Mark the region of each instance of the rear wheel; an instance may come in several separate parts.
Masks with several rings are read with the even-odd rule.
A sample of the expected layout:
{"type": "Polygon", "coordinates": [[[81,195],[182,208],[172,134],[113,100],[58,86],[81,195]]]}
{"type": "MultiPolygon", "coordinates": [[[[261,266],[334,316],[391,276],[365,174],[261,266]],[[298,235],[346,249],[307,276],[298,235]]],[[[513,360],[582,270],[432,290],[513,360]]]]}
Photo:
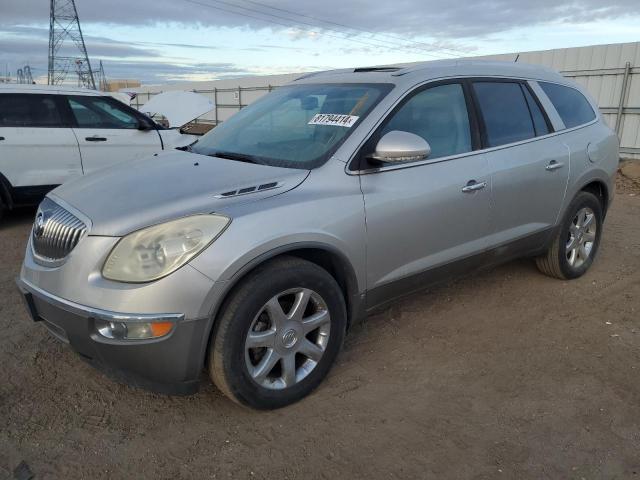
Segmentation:
{"type": "Polygon", "coordinates": [[[216,325],[209,357],[209,372],[214,383],[226,394],[239,403],[258,409],[278,408],[294,402],[309,394],[327,374],[341,348],[347,323],[345,303],[340,287],[329,273],[315,264],[293,257],[284,257],[270,262],[259,268],[242,282],[226,303],[216,325]]]}
{"type": "Polygon", "coordinates": [[[562,279],[573,279],[581,276],[589,269],[596,255],[599,246],[602,229],[602,206],[598,198],[589,192],[580,192],[571,203],[568,209],[563,222],[547,253],[536,260],[538,268],[547,275],[562,279]]]}

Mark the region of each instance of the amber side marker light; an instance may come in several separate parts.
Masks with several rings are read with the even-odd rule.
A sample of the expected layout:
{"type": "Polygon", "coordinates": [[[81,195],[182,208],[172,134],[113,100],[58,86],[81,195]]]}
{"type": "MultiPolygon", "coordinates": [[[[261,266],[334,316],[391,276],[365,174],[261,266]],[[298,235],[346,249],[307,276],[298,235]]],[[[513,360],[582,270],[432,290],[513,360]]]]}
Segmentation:
{"type": "Polygon", "coordinates": [[[172,330],[173,326],[173,322],[156,322],[151,324],[151,331],[154,338],[164,336],[168,334],[172,330]]]}
{"type": "Polygon", "coordinates": [[[96,320],[95,324],[97,332],[103,337],[116,340],[139,340],[160,338],[169,334],[172,330],[174,326],[174,322],[166,321],[162,322],[116,322],[112,321],[96,320]]]}

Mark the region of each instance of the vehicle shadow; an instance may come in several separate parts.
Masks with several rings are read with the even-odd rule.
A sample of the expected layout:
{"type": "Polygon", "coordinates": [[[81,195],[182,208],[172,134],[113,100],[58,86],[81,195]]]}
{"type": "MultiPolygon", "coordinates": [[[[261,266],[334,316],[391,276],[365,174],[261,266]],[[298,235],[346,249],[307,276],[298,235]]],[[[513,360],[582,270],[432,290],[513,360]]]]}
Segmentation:
{"type": "Polygon", "coordinates": [[[33,220],[37,207],[19,207],[15,209],[5,212],[0,220],[0,231],[2,231],[14,227],[20,226],[31,223],[33,220]]]}

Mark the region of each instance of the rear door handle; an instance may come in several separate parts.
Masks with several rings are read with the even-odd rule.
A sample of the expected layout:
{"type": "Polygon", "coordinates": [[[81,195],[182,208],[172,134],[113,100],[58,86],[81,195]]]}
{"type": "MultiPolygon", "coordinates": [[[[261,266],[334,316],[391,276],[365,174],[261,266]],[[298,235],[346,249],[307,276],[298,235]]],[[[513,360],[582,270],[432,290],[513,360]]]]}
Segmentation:
{"type": "Polygon", "coordinates": [[[5,139],[5,137],[0,136],[0,141],[4,141],[5,139]]]}
{"type": "Polygon", "coordinates": [[[560,162],[558,162],[555,160],[551,160],[547,166],[544,168],[548,171],[553,171],[564,167],[564,163],[560,162]]]}
{"type": "Polygon", "coordinates": [[[462,192],[465,193],[471,193],[485,188],[487,184],[486,182],[477,182],[474,180],[470,180],[465,187],[462,188],[462,192]]]}
{"type": "Polygon", "coordinates": [[[96,136],[92,136],[90,137],[85,137],[85,140],[91,142],[100,142],[107,141],[107,138],[103,137],[96,136]]]}

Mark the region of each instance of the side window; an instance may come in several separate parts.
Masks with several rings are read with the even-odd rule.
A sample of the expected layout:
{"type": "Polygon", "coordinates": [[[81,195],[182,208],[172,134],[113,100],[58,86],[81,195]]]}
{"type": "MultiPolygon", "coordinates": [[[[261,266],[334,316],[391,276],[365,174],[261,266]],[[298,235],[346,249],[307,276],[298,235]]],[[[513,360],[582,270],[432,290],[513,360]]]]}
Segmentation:
{"type": "Polygon", "coordinates": [[[539,105],[534,98],[529,90],[523,84],[521,86],[525,95],[526,99],[534,124],[535,131],[537,136],[545,135],[551,132],[544,115],[539,105]]]}
{"type": "Polygon", "coordinates": [[[499,82],[475,82],[473,86],[477,97],[485,127],[485,142],[487,147],[494,147],[533,138],[536,134],[531,114],[520,84],[516,82],[499,82]]]}
{"type": "Polygon", "coordinates": [[[539,84],[549,98],[567,128],[571,128],[588,123],[595,118],[595,113],[586,98],[576,89],[560,85],[543,82],[539,82],[539,84]]]}
{"type": "Polygon", "coordinates": [[[429,88],[414,95],[398,110],[382,129],[381,136],[391,131],[398,130],[413,133],[423,138],[430,144],[432,152],[428,159],[443,157],[472,151],[471,130],[464,92],[461,84],[454,83],[429,88]]]}
{"type": "Polygon", "coordinates": [[[134,129],[138,127],[138,120],[134,115],[119,107],[109,99],[101,97],[87,96],[73,96],[68,98],[69,105],[79,128],[127,129],[134,129]]]}
{"type": "Polygon", "coordinates": [[[50,95],[30,94],[0,94],[0,127],[63,127],[65,126],[57,106],[54,96],[50,95]]]}
{"type": "Polygon", "coordinates": [[[72,112],[75,118],[76,122],[79,127],[93,127],[101,125],[101,119],[99,115],[82,104],[70,99],[69,102],[72,112]]]}

